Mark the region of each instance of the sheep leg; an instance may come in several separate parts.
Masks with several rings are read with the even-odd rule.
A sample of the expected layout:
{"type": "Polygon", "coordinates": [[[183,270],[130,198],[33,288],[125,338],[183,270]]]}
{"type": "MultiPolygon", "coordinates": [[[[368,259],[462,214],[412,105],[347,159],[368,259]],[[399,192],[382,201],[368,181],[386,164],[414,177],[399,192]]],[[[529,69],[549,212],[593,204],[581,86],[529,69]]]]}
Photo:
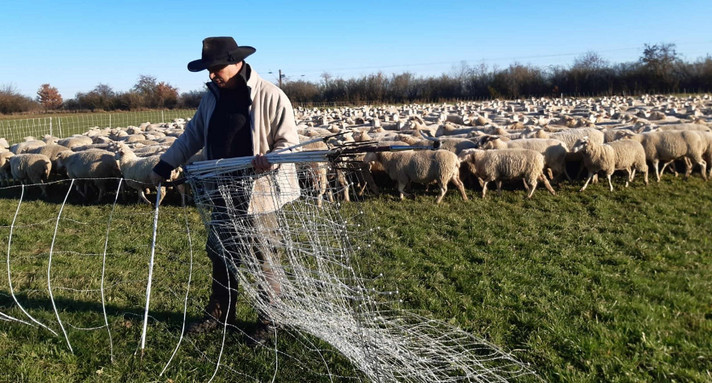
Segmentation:
{"type": "Polygon", "coordinates": [[[158,203],[159,207],[165,197],[166,193],[166,187],[162,186],[160,188],[160,197],[158,203]]]}
{"type": "Polygon", "coordinates": [[[702,160],[700,164],[701,168],[701,174],[704,180],[707,181],[708,179],[706,169],[708,165],[706,161],[702,160]]]}
{"type": "Polygon", "coordinates": [[[624,188],[625,187],[629,187],[629,184],[632,180],[633,174],[631,169],[629,168],[627,168],[626,171],[627,176],[626,179],[624,188]]]}
{"type": "Polygon", "coordinates": [[[47,198],[46,184],[42,181],[40,179],[40,186],[42,193],[43,198],[47,198]]]}
{"type": "Polygon", "coordinates": [[[497,190],[498,195],[501,195],[501,191],[502,181],[500,180],[496,180],[498,181],[494,181],[496,182],[497,190]]]}
{"type": "Polygon", "coordinates": [[[81,190],[80,186],[84,186],[82,181],[82,185],[80,185],[80,181],[76,181],[78,182],[75,185],[75,189],[80,195],[83,199],[86,199],[86,197],[85,193],[81,190]]]}
{"type": "Polygon", "coordinates": [[[481,182],[482,186],[482,198],[485,198],[487,189],[487,186],[488,182],[478,178],[481,182]]]}
{"type": "Polygon", "coordinates": [[[549,182],[544,175],[540,175],[539,178],[541,182],[543,182],[546,188],[551,194],[555,196],[556,194],[556,193],[552,186],[549,182]]]}
{"type": "MultiPolygon", "coordinates": [[[[531,180],[530,181],[531,187],[527,196],[527,199],[531,199],[536,189],[537,184],[537,180],[535,179],[531,180]]],[[[527,184],[525,180],[525,185],[527,184]]]]}
{"type": "Polygon", "coordinates": [[[343,187],[343,197],[344,201],[349,202],[350,202],[349,188],[349,184],[346,179],[344,172],[341,170],[337,170],[337,180],[339,184],[343,187]]]}
{"type": "Polygon", "coordinates": [[[660,182],[660,173],[658,169],[659,162],[660,161],[656,159],[652,161],[653,168],[655,171],[656,177],[656,181],[659,182],[660,182]]]}
{"type": "Polygon", "coordinates": [[[152,204],[147,198],[143,189],[144,188],[139,188],[138,191],[138,202],[145,201],[147,204],[152,205],[152,204]]]}
{"type": "Polygon", "coordinates": [[[554,180],[554,177],[552,169],[549,167],[547,167],[547,174],[550,180],[554,180]]]}
{"type": "Polygon", "coordinates": [[[455,185],[459,191],[463,199],[463,200],[467,201],[468,199],[467,195],[466,194],[463,182],[462,182],[457,174],[451,180],[455,185]]]}
{"type": "Polygon", "coordinates": [[[530,189],[530,188],[525,178],[522,178],[522,181],[526,191],[528,192],[530,189]]]}
{"type": "Polygon", "coordinates": [[[440,193],[436,200],[436,204],[440,204],[443,198],[447,191],[447,183],[445,182],[438,182],[439,190],[440,188],[440,193]]]}
{"type": "MultiPolygon", "coordinates": [[[[706,169],[707,165],[706,161],[701,158],[696,158],[694,159],[701,168],[701,172],[700,170],[701,175],[705,181],[707,180],[706,169]]],[[[692,173],[692,166],[691,164],[688,171],[686,171],[686,176],[690,176],[688,175],[692,173]]]]}
{"type": "Polygon", "coordinates": [[[614,189],[612,183],[611,176],[612,178],[612,173],[611,173],[606,174],[606,175],[608,182],[610,191],[613,192],[614,189]]]}
{"type": "MultiPolygon", "coordinates": [[[[676,160],[672,160],[663,164],[662,169],[661,167],[660,174],[662,175],[667,167],[669,166],[669,168],[672,174],[674,174],[675,177],[679,176],[678,175],[677,169],[675,168],[674,161],[676,160]]],[[[686,164],[686,170],[687,168],[687,162],[686,164]]]]}
{"type": "Polygon", "coordinates": [[[563,170],[563,172],[565,176],[569,182],[573,180],[572,179],[569,174],[567,170],[567,168],[564,163],[563,170]]]}
{"type": "Polygon", "coordinates": [[[399,181],[397,187],[399,194],[400,200],[404,200],[405,196],[405,190],[406,184],[399,181]]]}
{"type": "Polygon", "coordinates": [[[593,173],[589,171],[587,178],[583,186],[582,187],[579,191],[579,192],[583,192],[587,187],[589,183],[593,177],[594,173],[593,173]]]}

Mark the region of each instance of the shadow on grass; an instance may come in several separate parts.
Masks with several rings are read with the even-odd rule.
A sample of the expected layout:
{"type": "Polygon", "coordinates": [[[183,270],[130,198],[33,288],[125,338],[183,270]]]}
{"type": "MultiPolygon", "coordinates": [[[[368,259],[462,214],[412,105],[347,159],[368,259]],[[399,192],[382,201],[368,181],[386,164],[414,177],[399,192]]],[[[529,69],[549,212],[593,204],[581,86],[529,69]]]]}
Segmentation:
{"type": "MultiPolygon", "coordinates": [[[[49,204],[62,204],[66,196],[68,204],[78,206],[92,206],[112,204],[115,199],[119,182],[119,178],[106,179],[106,191],[100,200],[98,200],[98,189],[88,180],[74,180],[73,190],[67,195],[69,188],[72,184],[72,179],[51,179],[46,185],[47,197],[42,196],[40,185],[36,184],[31,184],[23,185],[19,184],[8,186],[0,187],[0,199],[9,200],[18,200],[22,197],[22,201],[42,201],[49,204]],[[88,182],[88,190],[86,198],[76,190],[76,186],[88,182]]],[[[138,193],[122,182],[120,194],[116,202],[121,205],[136,205],[150,207],[143,200],[139,201],[138,193]]],[[[181,206],[181,195],[174,189],[170,187],[160,205],[181,206]]],[[[145,196],[153,203],[156,197],[155,190],[150,194],[145,196]]]]}
{"type": "MultiPolygon", "coordinates": [[[[91,302],[59,297],[55,297],[54,302],[60,312],[60,315],[75,314],[103,314],[101,302],[91,302]]],[[[36,316],[38,312],[53,313],[52,301],[48,297],[38,298],[21,293],[15,295],[22,307],[32,315],[36,316]]],[[[144,313],[144,307],[124,306],[107,303],[105,306],[107,315],[110,319],[122,317],[126,320],[133,322],[142,322],[144,313]]],[[[169,331],[179,332],[183,326],[183,311],[149,310],[149,314],[152,320],[163,323],[169,331]]],[[[13,309],[16,305],[11,296],[3,294],[0,298],[0,311],[7,314],[8,310],[13,309]]],[[[254,330],[256,323],[237,319],[233,325],[247,332],[254,330]]],[[[188,314],[185,319],[187,324],[200,320],[202,316],[188,314]]],[[[30,321],[18,309],[15,318],[30,321]]]]}

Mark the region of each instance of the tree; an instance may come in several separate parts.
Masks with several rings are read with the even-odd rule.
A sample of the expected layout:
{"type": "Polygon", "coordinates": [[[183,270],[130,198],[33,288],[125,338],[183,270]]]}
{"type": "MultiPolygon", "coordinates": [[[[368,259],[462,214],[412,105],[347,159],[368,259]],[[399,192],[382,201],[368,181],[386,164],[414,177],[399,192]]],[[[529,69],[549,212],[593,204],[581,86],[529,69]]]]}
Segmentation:
{"type": "Polygon", "coordinates": [[[46,83],[41,85],[41,86],[37,92],[37,101],[42,105],[45,110],[53,110],[57,109],[61,107],[63,103],[63,99],[57,88],[50,86],[50,84],[46,83]]]}
{"type": "Polygon", "coordinates": [[[142,98],[143,104],[144,107],[155,108],[163,107],[174,108],[178,101],[178,92],[176,88],[164,82],[157,82],[156,77],[145,75],[140,75],[138,81],[132,89],[136,93],[142,98]]]}
{"type": "Polygon", "coordinates": [[[85,109],[90,109],[91,111],[98,110],[111,110],[116,100],[116,94],[110,86],[105,84],[98,84],[93,90],[87,93],[77,93],[75,97],[79,107],[85,109]]]}
{"type": "Polygon", "coordinates": [[[671,70],[676,62],[680,60],[675,49],[676,45],[671,43],[665,44],[661,43],[652,45],[644,44],[645,47],[640,60],[650,71],[657,75],[663,75],[667,73],[671,73],[671,70]]]}
{"type": "Polygon", "coordinates": [[[0,113],[5,114],[25,112],[37,109],[38,105],[35,101],[30,98],[23,95],[11,85],[4,85],[0,90],[0,113]]]}
{"type": "Polygon", "coordinates": [[[681,61],[675,49],[675,44],[669,43],[661,43],[652,45],[646,44],[644,49],[643,54],[640,58],[644,71],[648,78],[647,80],[652,91],[668,91],[676,89],[679,82],[679,80],[675,74],[675,70],[681,61]]]}
{"type": "Polygon", "coordinates": [[[604,59],[597,53],[593,51],[589,51],[578,57],[574,59],[574,63],[572,69],[585,70],[599,70],[607,67],[608,65],[607,61],[604,59]]]}

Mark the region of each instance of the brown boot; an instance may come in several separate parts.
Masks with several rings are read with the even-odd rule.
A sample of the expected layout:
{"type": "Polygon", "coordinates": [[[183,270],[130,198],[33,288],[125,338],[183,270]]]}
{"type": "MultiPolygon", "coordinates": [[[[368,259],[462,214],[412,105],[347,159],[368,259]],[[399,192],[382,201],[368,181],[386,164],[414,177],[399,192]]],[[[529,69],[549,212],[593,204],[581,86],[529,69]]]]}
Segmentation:
{"type": "Polygon", "coordinates": [[[234,299],[228,305],[228,299],[220,299],[212,296],[205,310],[206,312],[205,316],[199,320],[190,324],[186,330],[186,334],[199,334],[214,331],[223,328],[225,323],[231,324],[235,324],[235,303],[234,299]]]}
{"type": "Polygon", "coordinates": [[[261,316],[260,316],[252,332],[247,335],[247,343],[250,347],[254,347],[260,345],[264,345],[273,338],[276,334],[277,328],[273,321],[270,320],[261,316]]]}

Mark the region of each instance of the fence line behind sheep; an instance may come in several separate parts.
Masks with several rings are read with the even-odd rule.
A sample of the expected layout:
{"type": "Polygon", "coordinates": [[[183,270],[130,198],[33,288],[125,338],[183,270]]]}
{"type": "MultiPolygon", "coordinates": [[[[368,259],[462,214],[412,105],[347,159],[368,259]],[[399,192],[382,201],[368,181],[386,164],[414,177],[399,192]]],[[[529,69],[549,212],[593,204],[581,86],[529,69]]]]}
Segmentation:
{"type": "Polygon", "coordinates": [[[0,137],[5,139],[11,144],[23,141],[24,137],[31,136],[39,139],[46,135],[51,135],[61,138],[84,133],[92,127],[106,128],[125,127],[132,125],[137,126],[144,122],[158,123],[163,122],[168,122],[176,118],[191,118],[196,110],[190,109],[182,109],[180,110],[159,110],[132,112],[104,113],[89,113],[70,115],[63,115],[33,118],[0,120],[0,137]]]}

